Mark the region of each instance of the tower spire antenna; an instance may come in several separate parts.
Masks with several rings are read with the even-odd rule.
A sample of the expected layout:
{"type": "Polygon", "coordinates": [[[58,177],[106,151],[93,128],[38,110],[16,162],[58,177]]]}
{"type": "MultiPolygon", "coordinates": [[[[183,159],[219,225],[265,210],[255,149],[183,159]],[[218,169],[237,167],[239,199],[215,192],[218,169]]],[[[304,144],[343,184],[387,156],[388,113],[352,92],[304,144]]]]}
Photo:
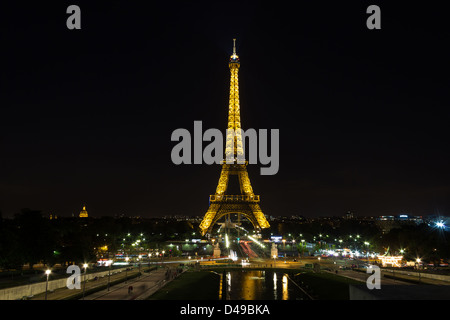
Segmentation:
{"type": "Polygon", "coordinates": [[[236,53],[236,40],[234,37],[233,42],[233,53],[230,58],[232,62],[238,62],[238,58],[239,58],[237,54],[236,53]]]}

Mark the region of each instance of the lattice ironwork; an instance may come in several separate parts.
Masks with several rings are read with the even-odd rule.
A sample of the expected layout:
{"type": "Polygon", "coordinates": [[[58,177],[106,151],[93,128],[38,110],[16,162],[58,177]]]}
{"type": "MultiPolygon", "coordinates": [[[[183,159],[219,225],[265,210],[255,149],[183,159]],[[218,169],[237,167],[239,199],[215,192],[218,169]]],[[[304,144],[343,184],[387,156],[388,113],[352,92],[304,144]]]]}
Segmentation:
{"type": "Polygon", "coordinates": [[[247,169],[247,162],[237,161],[245,158],[242,141],[240,111],[238,73],[240,66],[239,56],[236,53],[235,40],[234,38],[233,53],[230,58],[229,64],[230,72],[230,88],[229,105],[227,135],[225,149],[225,159],[222,164],[222,168],[215,194],[210,196],[210,206],[200,225],[200,230],[203,235],[210,233],[215,223],[225,215],[237,213],[241,214],[245,217],[253,224],[254,228],[258,230],[270,227],[268,222],[259,205],[260,196],[253,193],[253,189],[251,185],[247,169]],[[241,195],[226,195],[229,179],[231,175],[237,175],[239,182],[241,195]]]}

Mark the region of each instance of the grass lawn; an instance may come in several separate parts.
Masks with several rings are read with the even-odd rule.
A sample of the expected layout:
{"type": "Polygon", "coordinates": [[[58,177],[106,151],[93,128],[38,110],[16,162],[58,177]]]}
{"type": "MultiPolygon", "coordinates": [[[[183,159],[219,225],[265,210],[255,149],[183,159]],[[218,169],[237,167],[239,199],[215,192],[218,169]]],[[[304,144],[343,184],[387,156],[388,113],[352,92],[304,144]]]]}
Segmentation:
{"type": "Polygon", "coordinates": [[[304,285],[305,284],[311,289],[314,296],[317,296],[317,299],[322,300],[349,300],[349,285],[351,284],[360,286],[361,282],[336,275],[322,272],[320,273],[307,272],[303,272],[293,277],[293,279],[300,285],[302,281],[304,285]]]}
{"type": "Polygon", "coordinates": [[[148,298],[150,300],[217,300],[219,297],[220,275],[209,271],[193,271],[191,272],[186,272],[181,275],[169,283],[154,294],[148,298]]]}

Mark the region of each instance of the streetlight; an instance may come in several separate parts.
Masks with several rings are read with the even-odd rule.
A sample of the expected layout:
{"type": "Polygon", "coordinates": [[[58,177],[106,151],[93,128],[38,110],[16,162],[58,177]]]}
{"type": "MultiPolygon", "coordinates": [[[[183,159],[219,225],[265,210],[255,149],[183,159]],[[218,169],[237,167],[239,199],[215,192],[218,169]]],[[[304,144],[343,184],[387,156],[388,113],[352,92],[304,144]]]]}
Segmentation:
{"type": "Polygon", "coordinates": [[[420,264],[421,260],[422,259],[418,258],[416,260],[417,263],[417,267],[419,275],[419,284],[421,280],[420,268],[420,264]]]}
{"type": "Polygon", "coordinates": [[[85,275],[84,279],[85,278],[84,280],[83,293],[82,299],[84,300],[85,291],[86,281],[87,280],[86,277],[87,270],[88,264],[84,263],[86,264],[83,264],[83,266],[85,270],[85,275]]]}
{"type": "MultiPolygon", "coordinates": [[[[127,283],[127,282],[128,276],[127,278],[128,267],[126,267],[126,277],[125,283],[127,283]]],[[[128,265],[129,257],[127,257],[125,258],[126,264],[126,266],[128,265]]]]}
{"type": "Polygon", "coordinates": [[[370,244],[369,242],[364,242],[364,245],[366,245],[367,251],[366,250],[367,260],[368,265],[369,263],[369,253],[368,248],[370,244]]]}
{"type": "Polygon", "coordinates": [[[48,283],[50,273],[52,272],[50,271],[52,270],[48,269],[45,271],[46,277],[46,287],[45,300],[47,300],[48,283]]]}
{"type": "Polygon", "coordinates": [[[108,291],[110,291],[110,278],[111,274],[112,260],[109,265],[108,281],[107,290],[108,291]]]}
{"type": "Polygon", "coordinates": [[[303,258],[303,256],[305,249],[304,244],[305,240],[303,239],[301,239],[301,258],[303,258]]]}
{"type": "Polygon", "coordinates": [[[142,255],[139,255],[138,259],[139,263],[139,276],[140,278],[141,266],[141,261],[142,255]]]}
{"type": "Polygon", "coordinates": [[[435,223],[436,227],[441,229],[445,229],[446,226],[445,225],[443,221],[444,220],[441,220],[435,223]]]}

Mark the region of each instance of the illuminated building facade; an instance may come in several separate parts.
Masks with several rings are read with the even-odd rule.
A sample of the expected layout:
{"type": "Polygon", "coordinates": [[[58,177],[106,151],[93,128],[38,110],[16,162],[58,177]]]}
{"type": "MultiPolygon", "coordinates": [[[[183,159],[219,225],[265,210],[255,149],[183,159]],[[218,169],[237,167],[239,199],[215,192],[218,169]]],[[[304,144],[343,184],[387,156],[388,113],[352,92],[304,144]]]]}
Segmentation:
{"type": "Polygon", "coordinates": [[[383,267],[401,267],[401,263],[403,258],[403,256],[378,256],[379,261],[380,260],[383,267]]]}

